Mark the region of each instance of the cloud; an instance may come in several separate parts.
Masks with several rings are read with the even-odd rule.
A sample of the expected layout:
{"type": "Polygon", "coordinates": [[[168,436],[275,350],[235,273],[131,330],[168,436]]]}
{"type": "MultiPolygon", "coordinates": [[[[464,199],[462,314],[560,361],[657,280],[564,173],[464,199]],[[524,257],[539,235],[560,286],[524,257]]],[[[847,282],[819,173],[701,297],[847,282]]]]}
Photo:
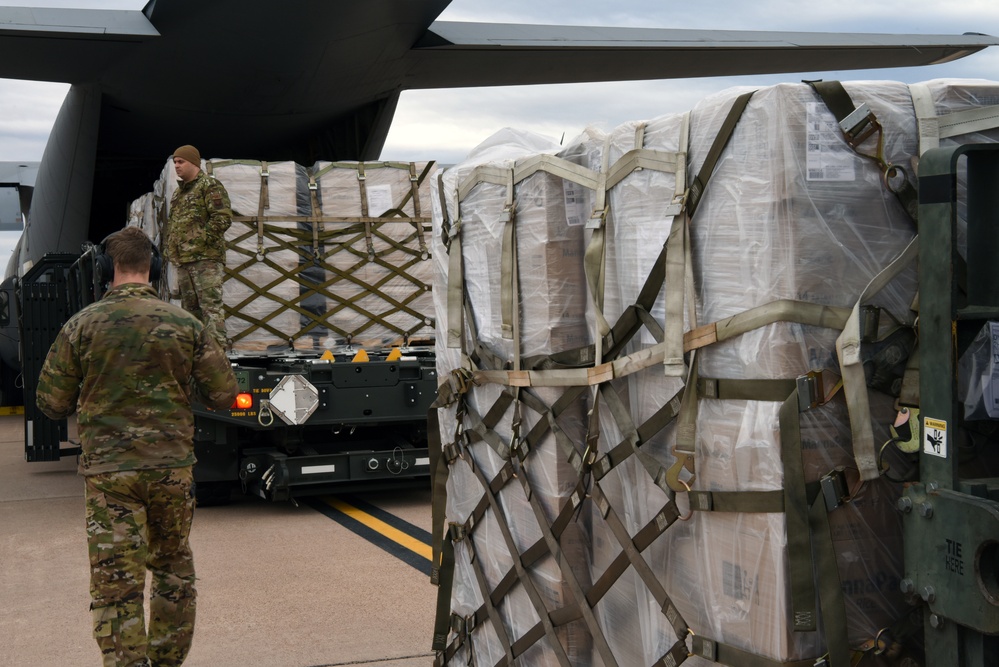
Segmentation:
{"type": "MultiPolygon", "coordinates": [[[[734,85],[767,85],[804,78],[885,79],[913,82],[936,78],[994,78],[999,70],[999,46],[953,63],[926,68],[703,79],[404,92],[382,156],[386,159],[459,161],[476,145],[502,127],[513,127],[569,140],[590,124],[607,130],[630,120],[639,120],[689,109],[702,97],[734,85]]],[[[970,0],[942,4],[925,0],[884,0],[879,3],[851,0],[835,3],[801,3],[797,0],[762,0],[750,4],[739,0],[702,0],[696,4],[665,0],[633,0],[613,6],[601,0],[454,0],[441,15],[442,20],[716,29],[783,30],[814,32],[930,33],[957,34],[970,31],[999,35],[999,2],[970,0]]],[[[0,160],[40,160],[45,140],[67,88],[61,85],[0,80],[0,160]]],[[[21,6],[63,6],[114,9],[142,9],[146,0],[17,0],[21,6]]]]}

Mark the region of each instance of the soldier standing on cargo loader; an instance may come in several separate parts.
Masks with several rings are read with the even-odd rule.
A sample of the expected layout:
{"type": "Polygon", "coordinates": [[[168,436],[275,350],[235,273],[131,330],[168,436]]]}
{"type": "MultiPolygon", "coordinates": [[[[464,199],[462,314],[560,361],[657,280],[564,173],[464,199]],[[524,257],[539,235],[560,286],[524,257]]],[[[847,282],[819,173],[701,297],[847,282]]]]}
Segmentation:
{"type": "Polygon", "coordinates": [[[166,258],[176,266],[182,307],[200,317],[210,333],[224,350],[228,346],[222,296],[226,247],[224,234],[231,224],[232,213],[229,196],[223,184],[201,170],[201,157],[199,151],[191,145],[184,145],[174,151],[173,162],[180,185],[172,197],[170,212],[166,227],[166,258]]]}
{"type": "Polygon", "coordinates": [[[192,398],[216,410],[232,405],[238,387],[227,356],[195,316],[159,298],[149,283],[153,244],[139,228],[127,227],[109,236],[102,245],[113,266],[111,288],[101,300],[82,309],[63,326],[47,355],[37,385],[37,405],[49,418],[62,419],[77,411],[81,442],[80,473],[84,475],[94,634],[103,656],[103,667],[175,667],[183,664],[192,643],[196,608],[195,574],[189,538],[194,506],[193,471],[194,462],[192,398]],[[152,573],[148,634],[143,604],[146,568],[152,573]]]}

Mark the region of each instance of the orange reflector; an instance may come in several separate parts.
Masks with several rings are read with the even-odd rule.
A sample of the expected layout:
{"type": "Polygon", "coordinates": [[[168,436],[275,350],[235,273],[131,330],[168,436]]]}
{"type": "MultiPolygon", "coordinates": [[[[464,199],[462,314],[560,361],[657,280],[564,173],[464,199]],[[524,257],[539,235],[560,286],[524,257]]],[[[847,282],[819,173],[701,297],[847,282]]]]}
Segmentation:
{"type": "Polygon", "coordinates": [[[397,348],[393,348],[389,355],[387,356],[386,361],[395,361],[400,360],[402,356],[401,349],[397,348]]]}
{"type": "Polygon", "coordinates": [[[327,350],[321,355],[320,360],[325,361],[334,361],[335,359],[334,354],[329,350],[327,350]]]}
{"type": "Polygon", "coordinates": [[[247,409],[251,408],[253,403],[252,399],[252,395],[248,393],[239,393],[236,398],[232,408],[237,409],[247,409]]]}
{"type": "Polygon", "coordinates": [[[366,351],[362,347],[356,354],[352,360],[354,362],[369,362],[369,357],[366,351]]]}

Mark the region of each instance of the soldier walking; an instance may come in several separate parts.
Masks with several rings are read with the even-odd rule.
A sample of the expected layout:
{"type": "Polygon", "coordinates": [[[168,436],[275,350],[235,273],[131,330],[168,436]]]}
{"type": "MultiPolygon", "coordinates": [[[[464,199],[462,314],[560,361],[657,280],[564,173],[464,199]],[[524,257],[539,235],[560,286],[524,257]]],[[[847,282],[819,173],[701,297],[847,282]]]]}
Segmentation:
{"type": "Polygon", "coordinates": [[[211,336],[225,349],[228,345],[222,296],[226,247],[224,234],[231,224],[232,213],[229,196],[223,184],[202,171],[200,153],[194,146],[184,145],[175,150],[173,156],[174,167],[179,180],[179,186],[172,197],[170,213],[167,221],[165,254],[169,261],[176,266],[182,306],[202,320],[211,336]]]}
{"type": "Polygon", "coordinates": [[[189,538],[194,508],[193,469],[193,398],[215,410],[231,406],[238,388],[226,354],[194,315],[159,299],[148,281],[159,269],[152,243],[139,228],[128,227],[109,236],[101,246],[113,269],[110,289],[101,300],[82,309],[63,326],[46,356],[37,387],[37,406],[51,419],[62,419],[77,411],[81,446],[79,470],[84,477],[94,633],[106,667],[175,667],[183,664],[192,643],[196,609],[195,573],[189,538]],[[143,604],[146,569],[152,573],[149,628],[147,633],[143,604]]]}

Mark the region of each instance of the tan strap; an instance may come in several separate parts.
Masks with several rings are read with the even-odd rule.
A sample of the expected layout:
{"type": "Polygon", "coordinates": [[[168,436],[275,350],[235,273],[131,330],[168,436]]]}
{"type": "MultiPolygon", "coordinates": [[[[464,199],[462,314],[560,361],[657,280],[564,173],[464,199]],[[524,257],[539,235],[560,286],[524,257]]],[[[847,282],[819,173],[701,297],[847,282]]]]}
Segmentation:
{"type": "Polygon", "coordinates": [[[905,249],[868,283],[858,299],[836,343],[849,415],[855,459],[862,480],[877,479],[881,474],[877,459],[877,451],[871,424],[870,405],[861,355],[861,307],[893,280],[915,260],[918,254],[918,235],[910,241],[905,249]]]}

